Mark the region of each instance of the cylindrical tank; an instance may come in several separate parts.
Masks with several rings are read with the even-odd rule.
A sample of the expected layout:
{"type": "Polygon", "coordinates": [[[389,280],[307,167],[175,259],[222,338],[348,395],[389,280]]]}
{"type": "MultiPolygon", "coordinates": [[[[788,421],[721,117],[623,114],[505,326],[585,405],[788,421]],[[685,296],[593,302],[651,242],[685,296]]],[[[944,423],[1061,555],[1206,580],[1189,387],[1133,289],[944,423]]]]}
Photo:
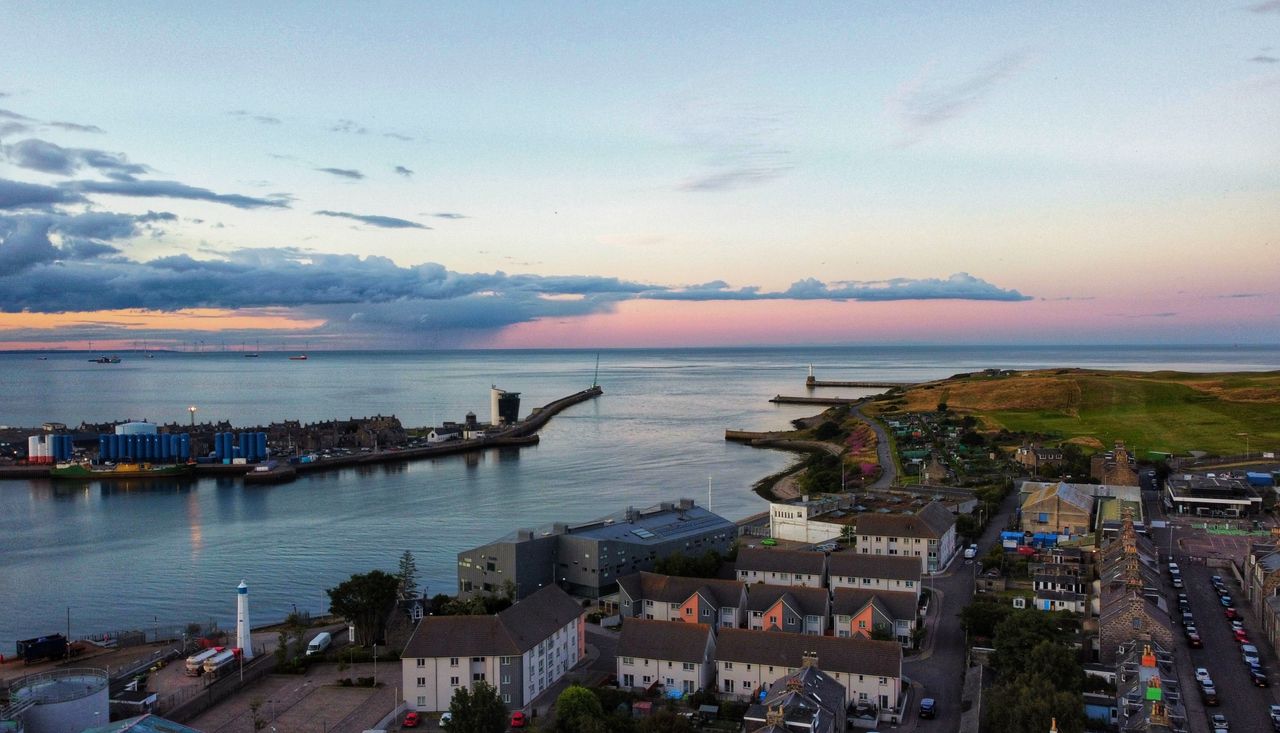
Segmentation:
{"type": "Polygon", "coordinates": [[[100,434],[98,440],[98,461],[101,462],[109,460],[108,451],[107,435],[103,434],[100,434]]]}
{"type": "Polygon", "coordinates": [[[214,447],[216,459],[220,461],[224,456],[225,451],[224,444],[224,438],[223,433],[219,432],[214,435],[214,447]]]}
{"type": "Polygon", "coordinates": [[[143,421],[134,421],[116,425],[115,430],[117,434],[126,435],[142,435],[146,434],[153,435],[157,433],[157,425],[143,421]]]}
{"type": "Polygon", "coordinates": [[[99,725],[104,725],[110,718],[108,680],[106,672],[97,669],[69,668],[30,675],[14,682],[11,687],[11,703],[33,702],[22,714],[24,733],[75,733],[99,725]]]}
{"type": "Polygon", "coordinates": [[[238,435],[238,444],[239,452],[236,457],[250,458],[250,434],[246,432],[243,432],[238,435]]]}
{"type": "Polygon", "coordinates": [[[40,463],[39,436],[29,436],[28,441],[28,449],[27,451],[29,463],[40,463]]]}
{"type": "Polygon", "coordinates": [[[185,433],[180,436],[180,454],[179,456],[183,461],[190,460],[190,435],[185,433]]]}
{"type": "Polygon", "coordinates": [[[170,452],[169,448],[170,444],[170,436],[167,434],[162,434],[158,436],[157,453],[157,458],[163,462],[168,461],[170,457],[170,452]]]}
{"type": "Polygon", "coordinates": [[[111,452],[113,461],[120,461],[124,455],[123,436],[113,434],[110,439],[112,446],[111,452]]]}
{"type": "Polygon", "coordinates": [[[266,460],[268,456],[267,443],[267,434],[263,432],[256,433],[257,441],[257,452],[259,461],[266,460]]]}

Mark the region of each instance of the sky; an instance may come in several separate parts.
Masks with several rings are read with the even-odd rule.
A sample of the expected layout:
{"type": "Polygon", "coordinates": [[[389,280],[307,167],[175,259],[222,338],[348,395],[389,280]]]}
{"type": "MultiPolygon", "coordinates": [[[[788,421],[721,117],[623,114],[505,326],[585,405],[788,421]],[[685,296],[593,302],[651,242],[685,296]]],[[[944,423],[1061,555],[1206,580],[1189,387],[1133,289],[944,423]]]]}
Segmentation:
{"type": "Polygon", "coordinates": [[[504,348],[916,343],[1276,343],[1280,337],[1280,1],[1133,3],[415,3],[36,3],[0,1],[0,348],[221,348],[504,348]]]}

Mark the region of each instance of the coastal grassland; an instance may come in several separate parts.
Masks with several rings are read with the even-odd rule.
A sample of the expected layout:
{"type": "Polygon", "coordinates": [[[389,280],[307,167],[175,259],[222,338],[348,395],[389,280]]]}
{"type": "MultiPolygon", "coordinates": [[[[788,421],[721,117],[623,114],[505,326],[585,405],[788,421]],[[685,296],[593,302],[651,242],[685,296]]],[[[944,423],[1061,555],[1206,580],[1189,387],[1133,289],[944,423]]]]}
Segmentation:
{"type": "Polygon", "coordinates": [[[1192,449],[1221,454],[1244,453],[1247,444],[1255,451],[1280,447],[1280,372],[1196,374],[1176,372],[1113,372],[1093,370],[1062,369],[1025,372],[1009,376],[972,375],[909,388],[901,397],[905,411],[931,411],[944,402],[950,411],[977,416],[987,430],[1004,429],[1057,436],[1060,440],[1085,445],[1108,445],[1119,438],[1136,449],[1183,453],[1192,449]]]}

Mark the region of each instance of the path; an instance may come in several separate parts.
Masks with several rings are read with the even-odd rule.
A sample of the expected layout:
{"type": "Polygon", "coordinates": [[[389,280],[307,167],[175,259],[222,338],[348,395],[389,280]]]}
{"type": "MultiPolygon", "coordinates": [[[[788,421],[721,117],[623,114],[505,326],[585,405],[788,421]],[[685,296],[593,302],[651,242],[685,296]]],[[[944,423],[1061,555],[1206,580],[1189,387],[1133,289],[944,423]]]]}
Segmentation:
{"type": "Polygon", "coordinates": [[[851,409],[851,414],[857,417],[870,426],[876,435],[877,441],[877,459],[882,469],[880,477],[867,488],[872,490],[883,489],[895,485],[897,478],[897,469],[892,453],[892,444],[886,431],[879,421],[864,414],[861,404],[851,409]]]}

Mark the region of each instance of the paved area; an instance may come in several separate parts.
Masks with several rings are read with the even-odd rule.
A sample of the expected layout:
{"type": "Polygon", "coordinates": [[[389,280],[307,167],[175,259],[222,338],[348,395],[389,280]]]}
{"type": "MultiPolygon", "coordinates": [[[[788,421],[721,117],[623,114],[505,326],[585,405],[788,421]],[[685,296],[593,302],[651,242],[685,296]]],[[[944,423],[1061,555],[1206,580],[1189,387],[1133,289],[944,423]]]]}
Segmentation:
{"type": "Polygon", "coordinates": [[[272,730],[276,733],[331,733],[360,732],[374,725],[395,706],[400,674],[399,663],[379,664],[378,676],[384,687],[376,689],[338,686],[337,679],[373,676],[373,664],[360,663],[339,671],[336,664],[313,665],[305,675],[270,675],[192,720],[189,725],[206,733],[255,733],[253,704],[258,703],[257,717],[268,724],[261,730],[272,730]]]}
{"type": "Polygon", "coordinates": [[[861,404],[852,408],[851,413],[860,418],[871,427],[877,437],[877,458],[882,470],[881,476],[874,482],[866,488],[870,490],[877,490],[887,488],[894,485],[897,480],[897,472],[892,453],[892,444],[883,426],[879,420],[867,417],[862,411],[861,404]]]}
{"type": "MultiPolygon", "coordinates": [[[[925,644],[919,654],[904,659],[903,672],[912,683],[912,691],[905,718],[897,730],[910,730],[948,732],[958,730],[960,722],[962,689],[966,658],[966,639],[959,627],[958,613],[971,601],[974,590],[974,578],[979,566],[972,560],[964,560],[959,552],[947,571],[926,580],[926,587],[933,589],[934,597],[926,623],[927,632],[925,644]],[[937,717],[932,720],[920,720],[917,715],[919,699],[932,696],[937,702],[937,717]]],[[[999,541],[999,534],[1009,520],[1016,505],[1017,493],[1013,492],[1007,497],[979,540],[979,557],[990,547],[999,541]]]]}

